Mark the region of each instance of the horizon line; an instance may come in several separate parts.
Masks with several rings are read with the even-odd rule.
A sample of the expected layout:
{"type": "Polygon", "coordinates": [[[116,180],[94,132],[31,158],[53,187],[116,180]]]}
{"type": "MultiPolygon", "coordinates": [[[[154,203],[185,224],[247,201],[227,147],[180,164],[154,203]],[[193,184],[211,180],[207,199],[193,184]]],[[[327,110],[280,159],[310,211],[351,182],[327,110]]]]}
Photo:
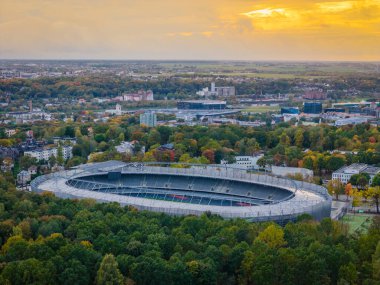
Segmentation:
{"type": "Polygon", "coordinates": [[[249,59],[106,59],[102,58],[98,59],[94,58],[89,59],[83,58],[84,59],[74,58],[27,58],[0,58],[0,61],[136,61],[147,62],[151,61],[156,62],[163,62],[167,61],[172,62],[264,62],[301,63],[375,63],[380,64],[380,60],[326,60],[321,59],[319,60],[311,60],[301,59],[297,60],[277,59],[255,59],[257,60],[249,59]]]}

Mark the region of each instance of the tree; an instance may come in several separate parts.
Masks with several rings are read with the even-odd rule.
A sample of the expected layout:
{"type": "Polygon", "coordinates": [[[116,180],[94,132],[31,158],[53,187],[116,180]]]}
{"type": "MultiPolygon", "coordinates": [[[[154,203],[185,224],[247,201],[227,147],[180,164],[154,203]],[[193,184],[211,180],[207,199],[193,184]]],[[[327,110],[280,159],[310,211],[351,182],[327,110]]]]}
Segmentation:
{"type": "Polygon", "coordinates": [[[267,158],[266,160],[265,156],[262,157],[257,160],[257,164],[260,168],[265,169],[265,168],[267,165],[267,158]]]}
{"type": "Polygon", "coordinates": [[[332,155],[334,156],[330,156],[327,160],[326,168],[331,171],[334,171],[340,168],[345,165],[345,161],[344,157],[338,156],[332,155]]]}
{"type": "Polygon", "coordinates": [[[95,283],[98,285],[119,285],[123,284],[123,277],[118,267],[118,264],[115,258],[112,254],[106,254],[103,259],[98,270],[95,283]]]}
{"type": "Polygon", "coordinates": [[[380,174],[376,174],[372,180],[372,182],[371,186],[375,187],[376,186],[380,186],[380,174]]]}
{"type": "Polygon", "coordinates": [[[207,149],[203,151],[202,156],[206,157],[211,164],[213,164],[215,161],[215,152],[211,149],[207,149]]]}
{"type": "Polygon", "coordinates": [[[284,238],[284,231],[278,226],[272,224],[272,225],[269,226],[263,231],[258,235],[257,240],[263,241],[265,243],[270,247],[273,248],[279,248],[287,244],[284,238]]]}
{"type": "Polygon", "coordinates": [[[64,162],[63,153],[63,151],[62,146],[59,146],[57,150],[57,160],[56,160],[58,164],[62,166],[64,162]]]}
{"type": "Polygon", "coordinates": [[[313,170],[314,166],[314,162],[312,157],[305,157],[303,160],[303,167],[308,169],[313,170]]]}
{"type": "Polygon", "coordinates": [[[2,277],[10,282],[10,284],[20,285],[23,284],[51,284],[51,274],[47,268],[43,266],[42,262],[34,258],[27,259],[8,263],[7,263],[4,268],[2,272],[2,277]]]}
{"type": "Polygon", "coordinates": [[[373,271],[372,269],[373,275],[373,279],[379,281],[380,281],[380,240],[377,244],[375,253],[373,254],[372,259],[372,263],[373,271]]]}
{"type": "Polygon", "coordinates": [[[19,164],[20,164],[20,168],[26,170],[31,166],[37,164],[37,159],[33,157],[27,155],[23,155],[25,156],[20,157],[19,164]]]}
{"type": "Polygon", "coordinates": [[[51,155],[48,160],[48,162],[50,166],[51,167],[55,166],[55,165],[57,161],[56,157],[53,155],[51,155]]]}
{"type": "Polygon", "coordinates": [[[331,195],[335,195],[336,199],[337,201],[338,199],[340,194],[344,194],[344,192],[345,188],[343,183],[339,180],[337,179],[333,179],[329,181],[327,185],[327,188],[330,194],[331,195]]]}
{"type": "Polygon", "coordinates": [[[290,139],[288,135],[285,132],[281,134],[280,139],[280,143],[285,146],[289,146],[290,144],[290,139]]]}
{"type": "Polygon", "coordinates": [[[378,214],[379,213],[379,209],[380,195],[380,186],[375,186],[377,187],[369,187],[369,188],[366,192],[366,196],[371,199],[376,206],[376,210],[378,214]]]}
{"type": "Polygon", "coordinates": [[[345,187],[345,193],[348,201],[348,197],[352,194],[352,187],[351,183],[347,183],[345,187]]]}
{"type": "Polygon", "coordinates": [[[364,189],[368,186],[370,178],[370,176],[366,173],[361,173],[357,179],[356,184],[356,185],[358,188],[363,190],[364,189]]]}

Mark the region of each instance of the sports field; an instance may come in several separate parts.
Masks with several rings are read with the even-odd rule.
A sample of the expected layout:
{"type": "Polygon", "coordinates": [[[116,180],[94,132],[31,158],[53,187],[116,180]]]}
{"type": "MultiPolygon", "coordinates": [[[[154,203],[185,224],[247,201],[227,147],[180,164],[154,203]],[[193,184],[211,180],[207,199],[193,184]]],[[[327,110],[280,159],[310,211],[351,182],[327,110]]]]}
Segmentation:
{"type": "Polygon", "coordinates": [[[351,234],[356,232],[360,232],[365,233],[370,225],[372,220],[372,215],[360,214],[354,214],[356,215],[350,214],[348,214],[343,217],[342,221],[347,224],[349,225],[349,233],[351,234]]]}
{"type": "Polygon", "coordinates": [[[280,111],[280,107],[278,106],[252,106],[243,110],[244,112],[261,113],[272,112],[276,112],[280,111]]]}

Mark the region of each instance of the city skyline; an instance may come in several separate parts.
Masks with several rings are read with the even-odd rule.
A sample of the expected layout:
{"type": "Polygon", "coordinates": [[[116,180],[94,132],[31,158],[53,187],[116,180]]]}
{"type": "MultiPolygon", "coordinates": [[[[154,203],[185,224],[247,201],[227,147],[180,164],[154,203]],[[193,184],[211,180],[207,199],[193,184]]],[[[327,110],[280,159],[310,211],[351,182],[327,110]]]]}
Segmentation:
{"type": "Polygon", "coordinates": [[[309,61],[380,61],[380,0],[348,1],[305,0],[299,1],[253,1],[237,0],[232,2],[227,0],[191,1],[164,0],[160,1],[100,0],[91,1],[85,0],[48,1],[44,0],[17,1],[3,0],[0,6],[0,59],[69,59],[194,60],[256,60],[309,61]]]}

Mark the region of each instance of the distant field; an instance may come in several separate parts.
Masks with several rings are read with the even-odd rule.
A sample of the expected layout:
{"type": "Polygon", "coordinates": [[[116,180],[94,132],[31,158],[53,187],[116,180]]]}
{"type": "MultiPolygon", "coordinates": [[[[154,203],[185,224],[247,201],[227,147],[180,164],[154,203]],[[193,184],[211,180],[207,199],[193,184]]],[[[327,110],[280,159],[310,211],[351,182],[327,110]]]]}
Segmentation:
{"type": "Polygon", "coordinates": [[[161,66],[172,70],[180,69],[181,71],[186,70],[203,75],[208,75],[241,76],[263,78],[277,78],[281,79],[304,78],[314,78],[330,76],[344,75],[361,74],[378,73],[379,65],[375,63],[357,63],[319,62],[237,62],[177,62],[173,63],[160,63],[161,66]]]}
{"type": "Polygon", "coordinates": [[[343,217],[342,221],[347,224],[349,225],[349,233],[351,234],[357,232],[355,231],[362,232],[366,232],[372,220],[372,215],[358,214],[352,215],[354,214],[348,214],[343,217]]]}
{"type": "Polygon", "coordinates": [[[273,112],[280,111],[280,107],[278,106],[253,106],[245,109],[243,109],[243,112],[251,112],[258,113],[273,112]]]}

